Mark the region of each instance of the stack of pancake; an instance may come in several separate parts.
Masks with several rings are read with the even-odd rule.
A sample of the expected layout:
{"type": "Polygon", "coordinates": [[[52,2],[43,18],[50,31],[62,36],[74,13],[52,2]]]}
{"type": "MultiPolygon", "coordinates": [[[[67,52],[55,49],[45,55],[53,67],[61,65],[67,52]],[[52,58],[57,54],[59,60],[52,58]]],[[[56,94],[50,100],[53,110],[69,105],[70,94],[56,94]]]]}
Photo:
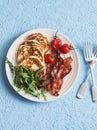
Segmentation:
{"type": "Polygon", "coordinates": [[[48,39],[45,37],[40,33],[34,33],[26,37],[25,42],[23,42],[23,43],[19,45],[17,52],[17,60],[18,66],[23,65],[28,68],[33,70],[34,71],[35,71],[41,68],[45,68],[45,63],[44,59],[45,53],[49,50],[49,46],[48,39]]]}

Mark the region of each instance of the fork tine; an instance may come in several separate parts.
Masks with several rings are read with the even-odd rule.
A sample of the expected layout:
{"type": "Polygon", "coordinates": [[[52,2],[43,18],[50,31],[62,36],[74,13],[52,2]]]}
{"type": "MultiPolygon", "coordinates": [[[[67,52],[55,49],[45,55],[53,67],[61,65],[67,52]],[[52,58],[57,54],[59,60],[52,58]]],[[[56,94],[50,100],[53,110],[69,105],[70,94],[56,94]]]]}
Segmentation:
{"type": "Polygon", "coordinates": [[[90,43],[86,42],[86,47],[87,59],[89,56],[89,44],[90,43]]]}
{"type": "Polygon", "coordinates": [[[88,43],[89,51],[89,57],[92,58],[92,48],[90,43],[88,43]]]}
{"type": "Polygon", "coordinates": [[[97,58],[97,51],[94,55],[95,58],[97,58]]]}
{"type": "Polygon", "coordinates": [[[86,61],[87,59],[88,58],[92,58],[92,51],[91,44],[88,42],[84,42],[84,57],[86,61]]]}
{"type": "Polygon", "coordinates": [[[97,57],[97,48],[96,46],[94,53],[94,57],[97,57]]]}
{"type": "Polygon", "coordinates": [[[84,55],[85,61],[88,56],[88,51],[87,42],[84,42],[84,55]]]}
{"type": "Polygon", "coordinates": [[[97,53],[96,51],[95,57],[97,57],[97,53]]]}
{"type": "Polygon", "coordinates": [[[83,43],[84,49],[84,55],[85,61],[87,56],[86,49],[86,42],[83,43]]]}

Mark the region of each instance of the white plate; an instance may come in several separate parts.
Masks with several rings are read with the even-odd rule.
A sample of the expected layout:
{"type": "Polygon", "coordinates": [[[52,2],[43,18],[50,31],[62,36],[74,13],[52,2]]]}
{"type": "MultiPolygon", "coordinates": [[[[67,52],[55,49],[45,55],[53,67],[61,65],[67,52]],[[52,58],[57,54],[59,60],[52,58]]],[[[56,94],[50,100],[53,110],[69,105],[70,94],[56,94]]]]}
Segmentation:
{"type": "MultiPolygon", "coordinates": [[[[54,96],[48,93],[46,94],[47,96],[47,101],[45,101],[41,98],[39,99],[35,97],[31,96],[33,95],[26,94],[22,89],[19,93],[18,91],[19,94],[27,99],[32,100],[30,101],[43,102],[52,101],[57,99],[61,97],[67,93],[72,87],[77,77],[79,68],[79,63],[78,56],[76,50],[77,49],[73,50],[72,50],[70,54],[73,59],[72,68],[71,72],[64,78],[64,82],[61,89],[59,93],[59,96],[54,96]]],[[[15,65],[16,65],[16,52],[19,45],[25,40],[26,36],[30,35],[30,34],[38,32],[41,33],[48,38],[49,42],[50,41],[53,39],[54,33],[55,35],[56,30],[48,29],[34,29],[36,30],[32,30],[25,33],[20,36],[13,42],[8,51],[7,56],[10,61],[15,65]]],[[[18,90],[16,86],[14,86],[11,72],[8,65],[5,63],[6,74],[9,81],[11,85],[15,90],[16,91],[18,90]]],[[[64,43],[68,42],[66,43],[72,43],[71,40],[69,40],[69,38],[61,33],[58,32],[57,36],[62,39],[62,42],[64,43]]],[[[74,44],[72,44],[73,46],[74,47],[75,47],[74,44]]],[[[66,56],[68,56],[67,54],[66,56]]]]}

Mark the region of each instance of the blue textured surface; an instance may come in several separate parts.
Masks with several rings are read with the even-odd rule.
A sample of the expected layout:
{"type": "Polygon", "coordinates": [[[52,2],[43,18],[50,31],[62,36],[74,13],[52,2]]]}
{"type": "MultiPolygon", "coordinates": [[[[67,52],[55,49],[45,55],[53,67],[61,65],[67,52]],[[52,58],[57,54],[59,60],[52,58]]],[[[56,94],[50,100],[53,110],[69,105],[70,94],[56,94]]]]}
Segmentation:
{"type": "Polygon", "coordinates": [[[91,97],[91,92],[90,90],[91,86],[91,82],[89,82],[89,86],[86,95],[85,99],[80,100],[76,98],[76,94],[80,85],[84,79],[86,75],[88,68],[85,63],[83,57],[82,42],[86,40],[91,41],[95,47],[97,44],[97,0],[0,0],[0,130],[97,130],[97,104],[92,102],[91,97]],[[26,31],[30,30],[35,28],[50,28],[57,29],[61,32],[65,34],[71,39],[78,49],[77,49],[79,56],[80,62],[80,66],[79,75],[77,80],[71,91],[63,97],[53,102],[49,103],[37,103],[31,102],[25,99],[20,96],[13,90],[9,84],[5,74],[4,63],[4,58],[12,42],[21,34],[26,31]]]}

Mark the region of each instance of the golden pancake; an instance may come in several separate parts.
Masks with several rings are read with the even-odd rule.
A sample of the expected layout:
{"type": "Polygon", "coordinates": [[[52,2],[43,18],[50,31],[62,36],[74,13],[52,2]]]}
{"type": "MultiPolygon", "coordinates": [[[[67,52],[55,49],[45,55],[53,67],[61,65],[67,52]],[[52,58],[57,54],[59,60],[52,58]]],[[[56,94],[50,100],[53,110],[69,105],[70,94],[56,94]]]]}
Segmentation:
{"type": "Polygon", "coordinates": [[[23,48],[25,48],[25,45],[27,47],[31,47],[32,46],[39,49],[41,53],[45,54],[44,53],[44,50],[40,45],[35,42],[31,41],[27,41],[23,42],[23,43],[19,45],[17,52],[17,56],[18,55],[22,52],[23,48]]]}
{"type": "Polygon", "coordinates": [[[41,45],[42,46],[43,46],[46,53],[49,49],[48,39],[41,34],[39,33],[35,33],[30,35],[27,37],[27,40],[34,40],[38,41],[41,45]]]}
{"type": "Polygon", "coordinates": [[[18,66],[23,65],[28,68],[33,70],[34,71],[35,71],[41,68],[44,68],[45,66],[40,60],[38,57],[34,56],[31,56],[29,57],[21,62],[22,63],[18,64],[18,66]]]}
{"type": "Polygon", "coordinates": [[[34,71],[35,71],[43,67],[44,68],[46,69],[45,65],[44,56],[45,54],[49,49],[48,39],[41,34],[39,33],[35,33],[31,35],[29,35],[26,39],[26,41],[20,44],[17,51],[17,60],[18,66],[22,65],[22,64],[28,68],[33,70],[34,71]]]}
{"type": "Polygon", "coordinates": [[[43,60],[43,56],[40,50],[38,49],[40,48],[36,48],[33,46],[29,47],[31,46],[24,46],[21,50],[21,51],[22,52],[18,53],[17,58],[17,62],[21,62],[25,59],[30,56],[37,56],[42,62],[43,60]]]}

